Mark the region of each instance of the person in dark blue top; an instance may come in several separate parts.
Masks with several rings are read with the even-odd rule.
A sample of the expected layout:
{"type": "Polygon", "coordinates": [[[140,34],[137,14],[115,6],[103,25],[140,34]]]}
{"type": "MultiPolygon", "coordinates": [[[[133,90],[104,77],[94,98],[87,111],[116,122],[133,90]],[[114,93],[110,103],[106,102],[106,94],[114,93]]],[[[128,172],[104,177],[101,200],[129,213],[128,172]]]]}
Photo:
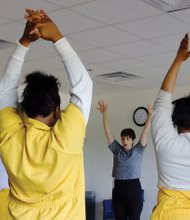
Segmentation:
{"type": "Polygon", "coordinates": [[[111,131],[109,121],[107,107],[108,109],[108,104],[105,104],[103,100],[99,100],[97,109],[102,113],[103,119],[103,124],[106,137],[109,145],[109,149],[113,152],[113,165],[112,176],[114,179],[114,187],[112,193],[113,208],[114,210],[116,220],[126,220],[127,218],[130,220],[140,220],[140,216],[142,211],[143,203],[141,191],[141,185],[139,180],[141,173],[141,168],[142,158],[144,150],[147,145],[147,139],[150,128],[151,122],[152,107],[148,105],[148,117],[138,142],[134,144],[136,137],[134,130],[130,128],[126,128],[121,131],[121,144],[115,139],[111,131]]]}

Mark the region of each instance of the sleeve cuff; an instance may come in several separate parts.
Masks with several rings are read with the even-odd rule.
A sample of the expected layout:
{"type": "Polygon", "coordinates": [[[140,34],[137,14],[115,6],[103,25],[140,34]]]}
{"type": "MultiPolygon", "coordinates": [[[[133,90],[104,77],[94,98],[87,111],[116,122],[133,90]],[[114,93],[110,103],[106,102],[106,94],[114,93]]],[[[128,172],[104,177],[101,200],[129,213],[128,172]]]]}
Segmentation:
{"type": "Polygon", "coordinates": [[[73,49],[68,41],[65,37],[64,37],[60,39],[54,43],[54,46],[58,53],[62,58],[63,59],[64,59],[74,53],[75,53],[73,49]]]}
{"type": "Polygon", "coordinates": [[[164,90],[160,89],[158,96],[161,97],[165,97],[167,99],[171,99],[172,95],[173,94],[164,90]]]}
{"type": "Polygon", "coordinates": [[[30,47],[25,47],[19,43],[18,39],[17,42],[16,40],[17,46],[13,54],[12,55],[15,59],[23,61],[26,54],[30,47]]]}

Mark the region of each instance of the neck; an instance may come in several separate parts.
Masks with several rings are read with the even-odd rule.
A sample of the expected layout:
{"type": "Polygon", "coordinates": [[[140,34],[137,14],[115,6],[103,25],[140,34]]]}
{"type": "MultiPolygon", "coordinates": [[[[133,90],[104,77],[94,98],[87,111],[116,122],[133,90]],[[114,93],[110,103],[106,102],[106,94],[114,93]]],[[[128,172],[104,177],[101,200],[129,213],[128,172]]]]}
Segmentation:
{"type": "Polygon", "coordinates": [[[186,128],[179,126],[177,126],[177,129],[179,134],[182,133],[190,133],[190,128],[186,128]]]}
{"type": "Polygon", "coordinates": [[[44,117],[40,115],[36,116],[34,119],[38,120],[43,123],[50,127],[52,127],[55,123],[54,112],[53,112],[48,115],[49,116],[44,117]]]}

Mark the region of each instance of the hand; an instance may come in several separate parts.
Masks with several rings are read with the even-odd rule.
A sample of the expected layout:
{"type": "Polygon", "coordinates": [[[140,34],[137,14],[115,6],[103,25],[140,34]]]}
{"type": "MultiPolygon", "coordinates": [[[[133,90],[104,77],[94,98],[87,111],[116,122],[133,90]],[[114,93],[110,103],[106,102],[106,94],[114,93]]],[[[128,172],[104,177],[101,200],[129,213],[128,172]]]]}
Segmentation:
{"type": "Polygon", "coordinates": [[[58,40],[62,38],[63,36],[60,32],[56,25],[55,24],[47,15],[43,10],[39,10],[35,11],[31,9],[27,9],[26,11],[28,15],[25,16],[26,19],[30,22],[36,25],[39,31],[40,35],[41,38],[45,40],[51,41],[54,43],[58,40]]]}
{"type": "Polygon", "coordinates": [[[189,58],[190,54],[189,47],[189,37],[187,33],[184,38],[183,38],[181,42],[177,53],[176,58],[178,60],[181,62],[182,62],[189,58]]]}
{"type": "Polygon", "coordinates": [[[19,41],[23,46],[28,47],[30,43],[35,41],[40,38],[41,35],[40,34],[38,30],[37,29],[36,25],[31,23],[28,21],[26,24],[24,32],[20,40],[19,41]]]}
{"type": "Polygon", "coordinates": [[[98,105],[100,107],[96,107],[101,113],[105,113],[107,109],[108,104],[105,104],[103,100],[99,100],[98,105]]]}

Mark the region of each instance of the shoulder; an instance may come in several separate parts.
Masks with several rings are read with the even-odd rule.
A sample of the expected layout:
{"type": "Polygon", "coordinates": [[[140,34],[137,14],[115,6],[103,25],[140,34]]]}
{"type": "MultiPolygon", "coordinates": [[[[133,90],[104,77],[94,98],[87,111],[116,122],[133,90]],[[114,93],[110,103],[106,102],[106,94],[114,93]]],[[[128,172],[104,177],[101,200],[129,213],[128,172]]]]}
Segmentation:
{"type": "Polygon", "coordinates": [[[70,102],[69,104],[62,113],[61,116],[63,117],[67,116],[67,117],[71,116],[72,118],[76,117],[79,118],[84,119],[84,117],[81,111],[74,103],[70,102]]]}
{"type": "Polygon", "coordinates": [[[114,140],[111,144],[108,145],[111,146],[115,146],[122,147],[120,143],[115,139],[114,140]]]}
{"type": "Polygon", "coordinates": [[[12,107],[6,107],[0,110],[0,122],[1,120],[0,127],[1,129],[5,127],[9,127],[18,123],[21,123],[22,120],[19,113],[17,109],[12,107]]]}
{"type": "Polygon", "coordinates": [[[134,145],[136,146],[132,147],[136,150],[138,150],[143,151],[147,146],[148,145],[143,146],[140,141],[140,140],[137,142],[138,143],[134,145]]]}
{"type": "Polygon", "coordinates": [[[111,151],[115,154],[119,153],[122,149],[123,149],[121,145],[118,141],[114,139],[114,141],[110,144],[108,146],[111,151]]]}

